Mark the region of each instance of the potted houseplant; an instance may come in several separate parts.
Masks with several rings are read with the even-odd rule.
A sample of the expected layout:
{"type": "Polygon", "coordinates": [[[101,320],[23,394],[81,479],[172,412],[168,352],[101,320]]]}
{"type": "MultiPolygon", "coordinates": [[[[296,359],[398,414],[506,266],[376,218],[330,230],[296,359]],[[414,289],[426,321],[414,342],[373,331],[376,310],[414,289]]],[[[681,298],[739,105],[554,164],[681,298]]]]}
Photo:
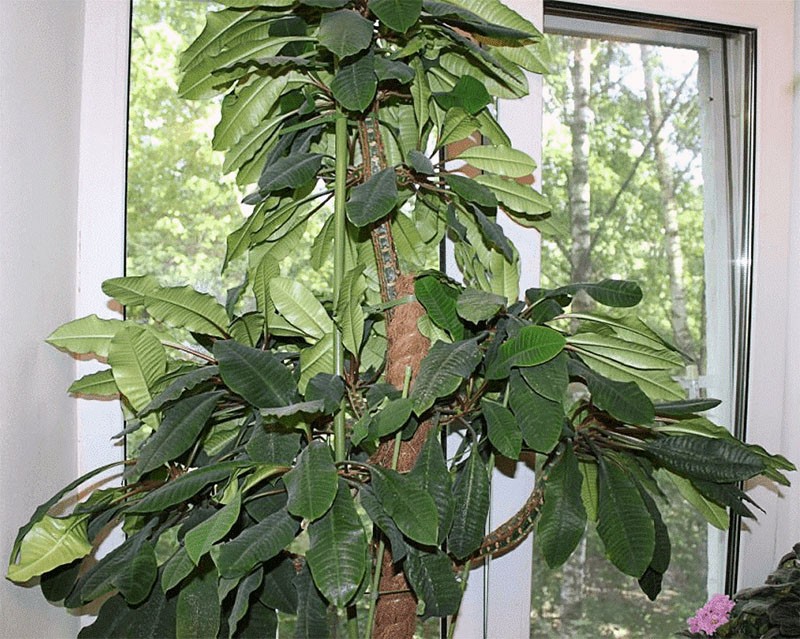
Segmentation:
{"type": "Polygon", "coordinates": [[[270,636],[281,612],[294,616],[296,637],[328,637],[339,617],[350,636],[411,637],[418,616],[456,616],[470,568],[490,555],[507,552],[534,529],[547,564],[560,565],[572,554],[589,522],[596,525],[609,560],[654,599],[669,563],[670,539],[659,513],[660,481],[673,481],[686,499],[716,518],[726,507],[748,515],[739,482],[760,474],[783,484],[789,461],[742,442],[701,416],[715,400],[684,400],[669,373],[683,361],[672,346],[628,311],[642,298],[637,283],[611,280],[519,292],[519,255],[496,221],[499,209],[525,227],[545,223],[549,206],[527,183],[534,161],[515,149],[491,112],[493,99],[520,97],[528,90],[524,71],[543,72],[547,52],[535,27],[496,0],[226,0],[183,56],[181,93],[192,100],[225,93],[213,142],[248,193],[253,212],[229,237],[225,262],[247,255],[248,279],[223,304],[188,287],[163,287],[150,276],[109,279],[103,290],[122,305],[144,309],[148,322],[82,318],[58,328],[48,340],[58,348],[107,360],[109,368],[75,382],[72,392],[121,398],[132,452],[124,468],[125,485],[96,489],[66,514],[50,512],[59,500],[109,467],[75,480],[38,509],[16,537],[7,576],[18,583],[39,577],[45,596],[72,609],[103,599],[98,618],[80,636],[270,636]],[[514,460],[536,453],[537,485],[519,513],[486,535],[490,472],[496,455],[514,460]],[[309,259],[312,266],[333,259],[331,294],[322,300],[281,274],[276,255],[292,250],[298,232],[311,216],[327,216],[309,259]],[[127,541],[95,563],[90,555],[105,529],[121,524],[127,541]],[[461,278],[458,283],[436,268],[444,236],[451,239],[461,278]],[[571,299],[581,291],[614,312],[570,311],[571,299]],[[445,455],[440,442],[444,433],[461,434],[461,445],[445,455]]]}

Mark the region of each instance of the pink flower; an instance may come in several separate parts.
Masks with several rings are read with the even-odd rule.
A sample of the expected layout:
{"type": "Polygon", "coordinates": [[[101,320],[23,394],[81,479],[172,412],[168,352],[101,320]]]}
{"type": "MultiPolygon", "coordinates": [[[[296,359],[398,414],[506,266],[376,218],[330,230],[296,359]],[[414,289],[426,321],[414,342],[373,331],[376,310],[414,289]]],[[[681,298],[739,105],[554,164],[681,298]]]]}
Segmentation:
{"type": "Polygon", "coordinates": [[[729,615],[735,604],[727,595],[716,594],[706,604],[697,611],[695,616],[688,619],[689,628],[690,632],[695,633],[702,632],[709,636],[713,636],[717,629],[729,621],[729,615]]]}

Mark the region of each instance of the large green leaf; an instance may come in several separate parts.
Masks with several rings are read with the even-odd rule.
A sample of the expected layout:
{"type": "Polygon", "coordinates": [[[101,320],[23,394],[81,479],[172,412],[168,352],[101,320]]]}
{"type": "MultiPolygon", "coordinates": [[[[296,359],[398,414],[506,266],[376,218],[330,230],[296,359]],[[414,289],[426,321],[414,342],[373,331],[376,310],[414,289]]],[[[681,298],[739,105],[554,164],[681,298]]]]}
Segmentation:
{"type": "Polygon", "coordinates": [[[507,304],[507,299],[503,296],[488,292],[472,288],[467,288],[460,293],[457,300],[456,307],[457,314],[462,318],[472,323],[476,324],[490,319],[496,316],[507,304]]]}
{"type": "Polygon", "coordinates": [[[146,275],[144,276],[134,276],[114,278],[104,281],[102,285],[102,289],[105,294],[115,299],[124,306],[134,306],[143,305],[145,294],[159,287],[157,280],[152,276],[146,275]]]}
{"type": "Polygon", "coordinates": [[[487,245],[499,251],[507,261],[511,261],[514,256],[514,251],[512,246],[505,234],[501,226],[482,212],[478,207],[470,206],[469,209],[477,223],[485,240],[487,245]]]}
{"type": "Polygon", "coordinates": [[[166,371],[167,362],[165,350],[160,341],[148,329],[134,325],[129,325],[119,330],[110,342],[108,362],[111,366],[115,382],[120,391],[128,400],[135,410],[141,410],[152,401],[155,384],[166,371]]]}
{"type": "Polygon", "coordinates": [[[223,99],[220,122],[214,130],[213,146],[214,150],[223,150],[231,148],[246,134],[253,130],[269,112],[277,99],[285,89],[289,76],[285,74],[274,78],[262,76],[235,93],[230,94],[223,99]]]}
{"type": "Polygon", "coordinates": [[[487,375],[488,379],[499,379],[508,376],[512,367],[525,367],[534,366],[548,361],[560,353],[566,344],[566,340],[562,334],[550,328],[541,326],[526,326],[520,330],[516,336],[509,339],[500,347],[498,357],[488,365],[487,375]]]}
{"type": "Polygon", "coordinates": [[[550,203],[545,197],[528,185],[521,184],[515,180],[489,174],[482,174],[474,178],[475,182],[486,187],[491,190],[501,205],[515,221],[525,226],[535,226],[535,222],[541,219],[543,215],[551,211],[550,203]]]}
{"type": "Polygon", "coordinates": [[[179,402],[165,412],[164,418],[156,432],[148,439],[139,451],[137,461],[129,477],[134,481],[143,475],[176,458],[192,446],[212,415],[224,392],[210,392],[193,396],[179,402]]]}
{"type": "Polygon", "coordinates": [[[332,52],[339,58],[345,58],[368,48],[371,44],[373,32],[373,24],[355,11],[345,9],[323,14],[320,24],[319,33],[319,44],[332,52]]]}
{"type": "Polygon", "coordinates": [[[313,293],[299,282],[288,278],[278,277],[272,279],[269,284],[271,297],[275,307],[282,316],[294,326],[314,340],[318,340],[333,332],[333,322],[313,293]]]}
{"type": "Polygon", "coordinates": [[[566,340],[580,353],[588,352],[605,358],[614,360],[628,367],[639,369],[671,370],[684,365],[684,361],[679,354],[666,348],[658,349],[613,335],[581,332],[571,336],[566,340]]]}
{"type": "Polygon", "coordinates": [[[187,532],[184,538],[184,543],[188,557],[197,565],[202,557],[210,551],[212,546],[228,533],[239,518],[241,506],[241,494],[237,492],[232,500],[216,513],[187,532]]]}
{"type": "Polygon", "coordinates": [[[729,528],[730,519],[727,509],[704,496],[695,488],[691,481],[681,476],[665,470],[659,471],[664,474],[676,487],[684,499],[690,504],[706,519],[708,523],[723,531],[729,528]]]}
{"type": "Polygon", "coordinates": [[[514,178],[524,177],[531,174],[536,166],[535,162],[525,153],[508,146],[496,145],[481,145],[468,148],[457,155],[455,159],[463,160],[475,168],[503,176],[514,178]]]}
{"type": "Polygon", "coordinates": [[[119,396],[119,390],[114,380],[113,373],[110,369],[105,369],[84,376],[72,383],[68,389],[68,393],[80,396],[110,399],[115,398],[119,396]]]}
{"type": "Polygon", "coordinates": [[[378,18],[384,25],[397,32],[404,33],[417,22],[420,16],[422,7],[422,0],[369,0],[368,7],[378,18]]]}
{"type": "Polygon", "coordinates": [[[380,407],[380,408],[372,417],[369,428],[369,436],[373,439],[378,439],[395,432],[404,426],[408,421],[411,416],[413,409],[413,404],[409,398],[397,398],[388,401],[380,407]]]}
{"type": "Polygon", "coordinates": [[[334,309],[335,313],[334,318],[341,332],[343,345],[351,354],[358,355],[363,341],[365,314],[361,306],[362,299],[367,289],[367,284],[363,276],[364,266],[358,266],[344,274],[334,309]]]}
{"type": "Polygon", "coordinates": [[[311,347],[303,349],[300,354],[300,365],[301,375],[298,383],[298,387],[301,392],[305,393],[307,389],[307,385],[313,378],[322,373],[328,373],[334,369],[334,361],[333,334],[329,333],[311,347]]]}
{"type": "Polygon", "coordinates": [[[374,493],[368,485],[364,485],[359,490],[359,501],[364,510],[372,521],[386,536],[390,543],[393,561],[396,563],[402,561],[405,557],[407,552],[408,546],[405,539],[397,526],[378,500],[374,493]]]}
{"type": "Polygon", "coordinates": [[[102,319],[95,315],[89,316],[66,323],[54,331],[45,341],[57,348],[77,354],[94,354],[100,357],[107,357],[111,340],[120,329],[126,325],[124,321],[112,319],[102,319]]]}
{"type": "Polygon", "coordinates": [[[456,340],[464,339],[464,327],[459,318],[457,311],[457,301],[459,297],[459,290],[443,282],[435,276],[423,276],[414,281],[414,290],[416,298],[425,308],[430,318],[436,325],[445,330],[456,340]]]}
{"type": "Polygon", "coordinates": [[[448,550],[458,559],[465,559],[480,546],[485,530],[486,519],[489,509],[489,477],[487,468],[476,446],[474,446],[467,462],[457,474],[453,489],[453,498],[457,506],[455,510],[453,524],[448,539],[448,550]]]}
{"type": "Polygon", "coordinates": [[[289,555],[279,557],[265,565],[264,578],[259,596],[260,602],[271,608],[290,614],[296,614],[298,603],[294,580],[297,573],[294,562],[289,555]]]}
{"type": "Polygon", "coordinates": [[[556,402],[561,402],[567,390],[569,382],[568,367],[568,356],[562,352],[552,359],[536,366],[520,368],[519,371],[526,383],[536,392],[546,398],[556,402]]]}
{"type": "MultiPolygon", "coordinates": [[[[419,484],[425,492],[432,497],[436,506],[439,518],[439,541],[443,542],[450,530],[456,505],[452,493],[452,480],[448,469],[440,439],[438,429],[432,429],[427,438],[413,468],[408,476],[419,484]]],[[[400,559],[395,555],[395,562],[400,559]]]]}
{"type": "Polygon", "coordinates": [[[295,384],[291,372],[272,353],[245,346],[231,340],[215,342],[213,352],[219,363],[220,374],[227,385],[251,404],[259,408],[280,407],[293,403],[297,397],[295,384]]]}
{"type": "Polygon", "coordinates": [[[241,581],[237,587],[235,599],[228,620],[228,639],[232,639],[235,636],[241,636],[237,631],[240,621],[246,616],[250,606],[250,599],[252,594],[260,588],[263,581],[263,569],[260,568],[250,574],[241,581]]]}
{"type": "Polygon", "coordinates": [[[394,168],[387,168],[370,177],[366,182],[350,190],[350,198],[347,202],[346,207],[347,217],[355,226],[362,227],[381,219],[390,213],[396,206],[398,197],[397,184],[397,177],[394,168]]]}
{"type": "Polygon", "coordinates": [[[655,535],[653,521],[633,480],[620,468],[614,463],[607,463],[601,460],[598,469],[598,485],[599,491],[597,531],[604,545],[607,557],[621,572],[638,578],[642,576],[652,560],[655,544],[655,535]]]}
{"type": "Polygon", "coordinates": [[[646,450],[651,457],[674,473],[687,478],[719,483],[729,483],[746,480],[764,471],[765,467],[763,459],[757,454],[738,441],[693,435],[680,435],[660,437],[646,444],[646,450]]]}
{"type": "Polygon", "coordinates": [[[375,58],[371,52],[349,63],[342,65],[330,83],[331,90],[336,101],[345,109],[352,111],[363,112],[371,105],[375,97],[378,84],[378,80],[375,69],[375,58]]]}
{"type": "Polygon", "coordinates": [[[140,412],[145,414],[160,410],[166,405],[177,400],[187,391],[192,389],[205,382],[206,382],[219,375],[219,370],[217,366],[211,365],[206,365],[199,368],[192,369],[185,373],[181,374],[176,378],[162,391],[140,412]]]}
{"type": "Polygon", "coordinates": [[[355,596],[366,573],[366,560],[368,544],[363,527],[348,486],[343,480],[339,480],[338,492],[332,506],[323,517],[311,523],[308,528],[310,543],[306,558],[316,584],[327,600],[338,607],[345,607],[355,596]]]}
{"type": "Polygon", "coordinates": [[[19,555],[14,562],[16,552],[14,553],[6,575],[8,579],[20,583],[86,556],[92,551],[92,546],[88,539],[87,528],[88,515],[81,515],[62,518],[57,518],[45,515],[29,528],[18,545],[19,555]]]}
{"type": "Polygon", "coordinates": [[[311,521],[318,519],[330,508],[337,493],[337,480],[338,476],[330,448],[326,443],[315,440],[310,443],[298,457],[294,468],[283,477],[287,488],[289,497],[287,507],[290,513],[311,521]]]}
{"type": "Polygon", "coordinates": [[[216,301],[211,295],[199,292],[188,286],[183,287],[160,287],[147,291],[144,296],[144,305],[148,312],[153,318],[173,327],[186,329],[190,331],[220,337],[227,336],[228,317],[223,306],[216,301]]]}
{"type": "Polygon", "coordinates": [[[417,482],[390,469],[375,466],[371,466],[372,487],[377,498],[384,509],[401,531],[411,539],[421,544],[433,546],[437,544],[439,523],[436,505],[431,496],[421,488],[417,482]]]}
{"type": "Polygon", "coordinates": [[[587,516],[582,499],[582,476],[579,465],[570,445],[567,445],[558,460],[549,470],[545,482],[544,500],[537,526],[536,539],[546,562],[551,569],[562,565],[574,551],[583,535],[586,526],[587,516]]]}
{"type": "Polygon", "coordinates": [[[685,391],[672,377],[670,371],[656,370],[642,370],[629,367],[615,360],[599,356],[584,350],[580,356],[595,372],[609,379],[619,382],[627,383],[634,382],[650,400],[673,400],[685,398],[685,391]]]}
{"type": "Polygon", "coordinates": [[[217,588],[219,576],[214,566],[210,565],[203,570],[197,571],[178,593],[176,608],[175,639],[201,639],[205,637],[216,637],[219,630],[221,617],[217,588]]]}
{"type": "MultiPolygon", "coordinates": [[[[128,508],[127,512],[136,514],[162,511],[191,498],[209,484],[225,480],[236,470],[253,466],[252,462],[226,462],[200,468],[184,474],[148,494],[142,499],[135,502],[128,508]]],[[[278,472],[286,467],[276,466],[274,471],[278,472]]]]}
{"type": "Polygon", "coordinates": [[[468,340],[448,344],[437,342],[422,361],[415,383],[411,398],[413,400],[415,413],[419,415],[432,406],[437,398],[444,397],[456,391],[463,381],[470,375],[481,360],[481,355],[476,340],[468,340]]]}
{"type": "Polygon", "coordinates": [[[267,165],[258,180],[258,184],[261,194],[291,188],[301,188],[316,178],[322,163],[322,156],[317,153],[295,153],[288,156],[280,158],[267,165]]]}
{"type": "Polygon", "coordinates": [[[257,524],[246,529],[234,539],[217,547],[220,549],[215,558],[215,562],[219,570],[221,576],[228,578],[242,577],[247,574],[257,565],[273,558],[291,542],[299,530],[300,526],[298,521],[290,516],[286,510],[282,509],[267,517],[257,524]]]}
{"type": "Polygon", "coordinates": [[[522,441],[522,433],[515,417],[505,406],[485,398],[481,402],[481,406],[487,427],[487,433],[490,443],[500,454],[513,460],[518,459],[521,451],[522,441]]]}
{"type": "Polygon", "coordinates": [[[636,384],[632,382],[620,382],[609,379],[591,370],[574,360],[570,360],[569,365],[571,373],[583,378],[591,394],[593,403],[597,406],[623,422],[634,424],[650,424],[654,420],[655,412],[652,403],[636,384]]]}
{"type": "Polygon", "coordinates": [[[121,637],[136,637],[136,639],[161,639],[174,636],[176,624],[176,595],[166,596],[156,588],[140,606],[130,607],[120,595],[114,596],[103,604],[95,622],[89,626],[83,628],[78,635],[79,639],[107,639],[121,637]]]}
{"type": "Polygon", "coordinates": [[[297,593],[297,608],[294,639],[328,639],[331,635],[331,627],[328,621],[328,605],[324,598],[316,587],[307,564],[305,564],[296,577],[294,582],[297,593]]]}
{"type": "Polygon", "coordinates": [[[477,131],[479,127],[478,120],[459,107],[455,107],[447,110],[440,135],[437,141],[437,148],[443,148],[452,143],[460,141],[469,137],[477,131]]]}
{"type": "Polygon", "coordinates": [[[460,605],[462,593],[462,586],[456,578],[451,560],[445,553],[438,549],[431,553],[413,549],[409,553],[404,563],[404,571],[415,594],[425,604],[424,617],[446,617],[457,613],[460,605]]]}

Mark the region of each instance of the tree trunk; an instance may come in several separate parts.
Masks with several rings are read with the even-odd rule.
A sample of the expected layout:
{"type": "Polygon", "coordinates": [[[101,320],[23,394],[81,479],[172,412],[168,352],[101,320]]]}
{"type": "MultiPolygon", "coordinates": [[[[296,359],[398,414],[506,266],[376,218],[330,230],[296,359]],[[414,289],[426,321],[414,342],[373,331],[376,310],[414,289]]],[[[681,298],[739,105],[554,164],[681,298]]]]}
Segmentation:
{"type": "MultiPolygon", "coordinates": [[[[591,253],[589,161],[590,145],[589,129],[593,119],[593,113],[589,102],[590,92],[591,40],[574,38],[573,42],[572,63],[570,68],[572,81],[572,95],[574,108],[570,125],[572,140],[572,161],[568,191],[571,222],[571,247],[570,252],[571,282],[585,282],[592,278],[591,253]]],[[[582,292],[573,300],[573,309],[577,311],[586,310],[590,304],[588,296],[582,292]]]]}
{"type": "Polygon", "coordinates": [[[660,91],[655,78],[654,68],[659,64],[650,46],[641,45],[641,56],[644,69],[646,105],[649,126],[653,140],[653,150],[659,184],[670,293],[672,304],[670,317],[675,345],[693,361],[697,362],[697,348],[688,326],[688,316],[686,304],[686,293],[683,281],[684,270],[673,174],[666,153],[666,141],[661,123],[663,118],[660,91]]]}

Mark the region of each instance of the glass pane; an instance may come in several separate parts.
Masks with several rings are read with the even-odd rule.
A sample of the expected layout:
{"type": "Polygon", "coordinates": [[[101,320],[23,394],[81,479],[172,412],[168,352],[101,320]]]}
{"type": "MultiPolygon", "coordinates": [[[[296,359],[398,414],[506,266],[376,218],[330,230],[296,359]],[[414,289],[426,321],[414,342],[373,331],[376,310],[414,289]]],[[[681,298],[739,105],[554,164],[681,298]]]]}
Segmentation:
{"type": "MultiPolygon", "coordinates": [[[[549,34],[555,72],[545,78],[542,187],[554,208],[553,218],[564,222],[543,236],[541,281],[544,288],[611,277],[638,280],[646,294],[637,314],[684,353],[690,364],[680,379],[689,397],[705,395],[708,376],[729,376],[717,357],[709,357],[709,343],[733,342],[729,329],[730,303],[724,296],[722,305],[709,306],[707,289],[717,285],[706,264],[729,260],[727,243],[709,244],[709,214],[717,218],[714,224],[727,227],[726,207],[709,213],[710,203],[725,182],[725,171],[714,165],[709,152],[711,136],[708,126],[708,51],[577,36],[549,34]],[[709,313],[717,315],[727,335],[709,334],[709,313]]],[[[658,504],[672,537],[672,560],[657,601],[650,602],[633,579],[618,572],[604,557],[602,544],[592,527],[568,564],[550,571],[535,550],[530,637],[562,637],[594,639],[601,637],[657,639],[671,637],[685,627],[685,620],[706,601],[708,588],[720,592],[726,535],[712,529],[666,485],[668,502],[658,504]]],[[[591,309],[592,299],[576,297],[572,309],[591,309]]],[[[725,413],[714,417],[730,424],[725,413]]],[[[727,401],[718,388],[713,395],[727,401]]]]}

